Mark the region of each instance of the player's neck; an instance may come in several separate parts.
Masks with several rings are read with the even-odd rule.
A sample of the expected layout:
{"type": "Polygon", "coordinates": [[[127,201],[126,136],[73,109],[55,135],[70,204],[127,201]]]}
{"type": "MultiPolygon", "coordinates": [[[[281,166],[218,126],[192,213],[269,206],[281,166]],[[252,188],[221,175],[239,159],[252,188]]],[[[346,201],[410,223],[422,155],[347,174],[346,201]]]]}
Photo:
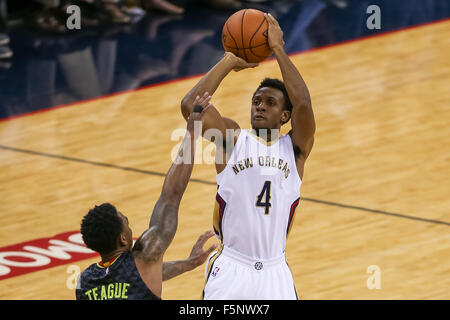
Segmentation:
{"type": "Polygon", "coordinates": [[[102,263],[106,263],[116,258],[120,255],[126,251],[126,249],[120,248],[115,250],[110,253],[103,255],[101,255],[101,261],[102,263]]]}
{"type": "Polygon", "coordinates": [[[275,141],[279,138],[280,132],[280,130],[278,129],[255,128],[254,128],[252,128],[252,133],[263,140],[269,143],[270,142],[275,141]]]}

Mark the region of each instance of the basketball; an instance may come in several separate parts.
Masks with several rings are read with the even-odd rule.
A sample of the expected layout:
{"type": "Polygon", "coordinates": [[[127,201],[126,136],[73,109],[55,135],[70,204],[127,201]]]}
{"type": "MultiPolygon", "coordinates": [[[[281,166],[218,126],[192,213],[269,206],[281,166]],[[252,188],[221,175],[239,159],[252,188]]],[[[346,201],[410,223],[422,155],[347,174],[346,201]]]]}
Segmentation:
{"type": "Polygon", "coordinates": [[[263,61],[271,55],[272,51],[268,44],[268,24],[262,11],[254,9],[243,9],[230,16],[224,25],[222,32],[222,43],[225,50],[230,52],[250,63],[257,63],[263,61]]]}

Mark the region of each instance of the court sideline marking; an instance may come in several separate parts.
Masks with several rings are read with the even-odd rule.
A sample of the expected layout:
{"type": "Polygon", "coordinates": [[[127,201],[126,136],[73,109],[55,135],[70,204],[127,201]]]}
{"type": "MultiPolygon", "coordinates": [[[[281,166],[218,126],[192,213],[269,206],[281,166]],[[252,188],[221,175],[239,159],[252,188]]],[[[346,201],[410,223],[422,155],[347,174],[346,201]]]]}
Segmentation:
{"type": "MultiPolygon", "coordinates": [[[[167,175],[160,172],[130,167],[123,166],[107,163],[84,159],[59,155],[46,153],[37,151],[0,145],[0,149],[44,157],[56,159],[81,163],[90,165],[110,168],[150,175],[164,177],[167,175]]],[[[450,222],[443,221],[411,216],[403,214],[395,213],[382,210],[374,209],[363,207],[322,200],[305,197],[301,197],[301,200],[337,207],[385,215],[412,220],[443,225],[450,226],[450,222]]],[[[193,182],[210,185],[217,185],[216,182],[208,181],[207,180],[191,178],[189,182],[193,182]]]]}

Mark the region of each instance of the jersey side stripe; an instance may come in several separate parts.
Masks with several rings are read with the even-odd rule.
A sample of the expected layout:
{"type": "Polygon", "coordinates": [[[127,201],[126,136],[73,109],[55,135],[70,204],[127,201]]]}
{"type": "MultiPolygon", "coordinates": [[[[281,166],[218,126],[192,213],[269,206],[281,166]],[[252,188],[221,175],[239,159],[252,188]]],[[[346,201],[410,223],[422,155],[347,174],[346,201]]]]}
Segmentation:
{"type": "Polygon", "coordinates": [[[290,208],[290,211],[288,224],[286,232],[286,237],[287,237],[292,226],[292,222],[294,218],[295,214],[295,211],[299,203],[300,198],[297,198],[292,204],[290,208]]]}
{"type": "Polygon", "coordinates": [[[219,236],[220,240],[223,240],[222,224],[224,211],[226,206],[226,203],[221,196],[217,193],[216,197],[216,201],[214,210],[213,219],[213,225],[215,233],[219,236]]]}

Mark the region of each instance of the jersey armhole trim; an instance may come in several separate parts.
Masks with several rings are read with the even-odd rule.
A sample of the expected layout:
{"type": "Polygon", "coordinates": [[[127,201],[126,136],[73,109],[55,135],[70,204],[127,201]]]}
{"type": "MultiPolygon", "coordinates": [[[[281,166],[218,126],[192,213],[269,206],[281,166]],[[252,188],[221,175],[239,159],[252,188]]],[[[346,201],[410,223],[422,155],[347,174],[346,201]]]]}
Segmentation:
{"type": "Polygon", "coordinates": [[[288,134],[287,134],[283,136],[286,136],[288,140],[289,138],[290,145],[290,149],[291,147],[292,153],[293,163],[295,167],[295,174],[298,179],[300,183],[299,182],[300,187],[302,184],[302,180],[299,175],[296,161],[295,156],[294,150],[294,146],[290,135],[288,134]]]}
{"type": "Polygon", "coordinates": [[[230,162],[229,160],[232,158],[236,149],[236,147],[241,139],[247,134],[243,133],[247,131],[246,129],[240,129],[239,135],[234,146],[226,165],[223,170],[219,173],[216,174],[216,180],[218,185],[220,185],[220,182],[223,176],[223,174],[228,167],[230,162]]]}

